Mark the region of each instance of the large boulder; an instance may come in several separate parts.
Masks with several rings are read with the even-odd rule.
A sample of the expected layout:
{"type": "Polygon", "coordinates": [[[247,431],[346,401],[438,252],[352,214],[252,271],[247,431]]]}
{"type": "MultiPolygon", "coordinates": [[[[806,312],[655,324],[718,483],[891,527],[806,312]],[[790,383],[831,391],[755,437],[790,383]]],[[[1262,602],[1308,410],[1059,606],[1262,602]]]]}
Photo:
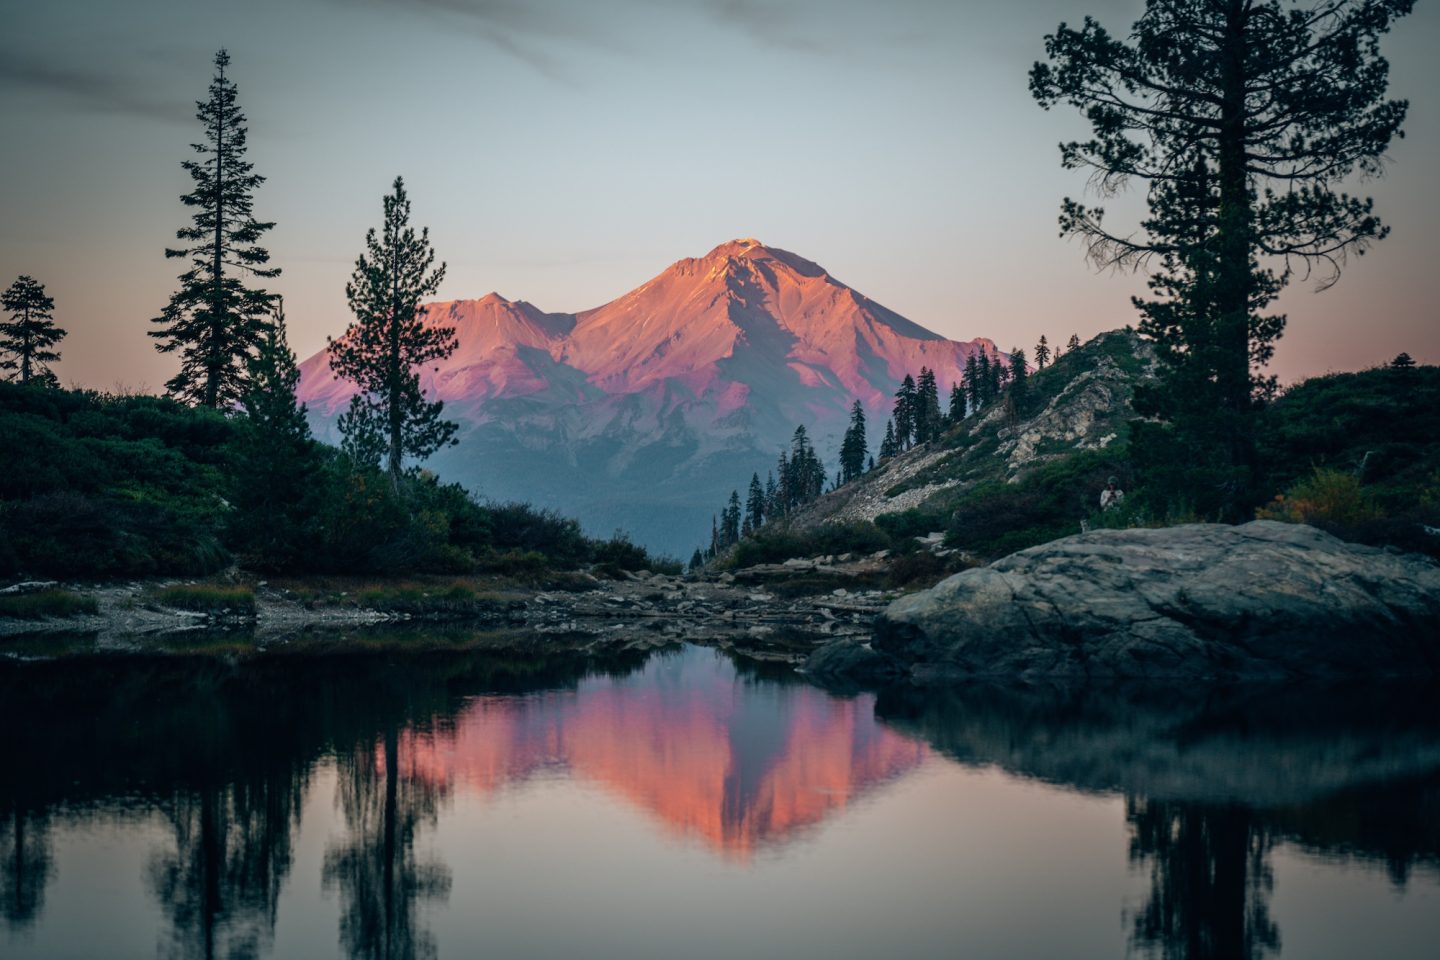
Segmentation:
{"type": "Polygon", "coordinates": [[[931,589],[894,601],[877,621],[873,648],[917,677],[1068,678],[1115,677],[1177,678],[1440,677],[1440,566],[1425,558],[1345,543],[1309,526],[1258,521],[1235,527],[1201,524],[1161,529],[1104,530],[1061,539],[948,578],[931,589]]]}

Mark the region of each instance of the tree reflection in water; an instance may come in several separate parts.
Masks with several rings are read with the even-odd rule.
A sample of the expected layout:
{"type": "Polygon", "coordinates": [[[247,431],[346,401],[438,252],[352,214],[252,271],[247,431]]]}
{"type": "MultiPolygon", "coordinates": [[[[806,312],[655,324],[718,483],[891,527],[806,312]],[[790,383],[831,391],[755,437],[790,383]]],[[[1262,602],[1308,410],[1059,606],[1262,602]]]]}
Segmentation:
{"type": "Polygon", "coordinates": [[[6,804],[0,796],[0,914],[12,930],[20,930],[33,924],[42,912],[45,889],[54,874],[48,816],[28,810],[23,803],[6,804]]]}
{"type": "Polygon", "coordinates": [[[1149,864],[1150,890],[1147,901],[1134,920],[1132,944],[1147,954],[1182,960],[1257,960],[1268,951],[1279,951],[1279,932],[1268,911],[1274,876],[1267,858],[1274,844],[1269,830],[1241,805],[1209,806],[1126,798],[1126,815],[1131,830],[1130,855],[1132,862],[1149,864]]]}
{"type": "Polygon", "coordinates": [[[1177,960],[1256,960],[1280,952],[1282,933],[1270,913],[1273,850],[1281,841],[1329,858],[1356,858],[1384,862],[1393,882],[1402,889],[1414,867],[1440,868],[1440,701],[1429,688],[1402,686],[1321,690],[1259,684],[1249,686],[1177,689],[1129,685],[1064,688],[897,688],[880,693],[876,714],[964,764],[992,766],[1080,791],[1124,795],[1131,862],[1149,870],[1149,889],[1139,911],[1124,914],[1133,953],[1177,960]]]}
{"type": "Polygon", "coordinates": [[[1167,958],[1259,960],[1279,951],[1283,932],[1270,914],[1272,854],[1278,844],[1330,859],[1360,858],[1384,865],[1398,887],[1415,872],[1440,873],[1440,700],[1433,691],[1388,688],[1306,691],[1268,685],[1224,690],[900,688],[879,693],[873,710],[885,727],[878,731],[853,701],[823,702],[813,689],[778,699],[770,685],[795,679],[745,670],[733,691],[720,670],[709,701],[727,701],[737,691],[751,702],[724,708],[756,722],[715,724],[724,714],[658,658],[648,679],[634,674],[647,663],[639,653],[604,669],[626,684],[587,683],[597,665],[581,658],[501,660],[477,656],[317,658],[275,656],[231,663],[212,657],[97,659],[0,666],[0,906],[0,920],[11,933],[40,927],[67,829],[83,821],[159,816],[167,829],[143,876],[164,920],[160,951],[187,957],[250,957],[270,954],[292,864],[301,807],[315,770],[335,758],[336,800],[344,832],[326,851],[320,885],[339,901],[341,954],[367,960],[435,957],[437,941],[425,925],[424,906],[449,898],[451,872],[424,851],[453,781],[429,766],[420,745],[441,743],[464,757],[505,753],[494,769],[519,777],[566,744],[567,762],[642,802],[697,782],[734,811],[807,806],[816,816],[774,823],[817,823],[859,784],[883,781],[922,754],[902,731],[958,761],[1125,801],[1131,861],[1149,875],[1144,900],[1121,918],[1135,954],[1167,958]],[[506,712],[473,710],[477,695],[572,691],[527,699],[521,723],[502,736],[506,712]],[[642,738],[656,758],[683,756],[682,765],[582,762],[627,756],[611,747],[642,738]],[[698,729],[717,729],[713,764],[695,748],[702,738],[674,718],[694,709],[698,729]],[[894,738],[911,750],[872,755],[910,760],[899,765],[866,763],[869,748],[894,738]],[[561,738],[543,720],[549,702],[564,703],[561,738]],[[601,691],[587,729],[573,712],[601,691]],[[824,756],[840,760],[841,779],[821,775],[824,756]],[[816,783],[849,790],[814,799],[816,783]],[[650,710],[660,702],[678,704],[681,714],[650,710]],[[816,709],[777,712],[783,701],[816,709]],[[772,718],[805,719],[786,728],[772,718]]]}
{"type": "Polygon", "coordinates": [[[170,921],[170,952],[176,957],[245,958],[262,955],[272,939],[282,884],[291,867],[291,832],[297,827],[303,781],[293,777],[286,781],[208,785],[191,792],[177,793],[164,806],[174,833],[174,848],[155,854],[149,869],[149,882],[170,921]]]}
{"type": "Polygon", "coordinates": [[[399,754],[399,732],[393,724],[386,728],[379,744],[361,743],[341,758],[336,800],[345,820],[347,836],[327,851],[322,877],[326,890],[338,890],[341,898],[340,941],[347,957],[369,960],[407,960],[436,956],[436,945],[430,932],[419,925],[418,901],[446,899],[452,878],[448,867],[437,860],[421,860],[415,849],[419,829],[435,826],[443,789],[416,776],[402,776],[399,754]]]}

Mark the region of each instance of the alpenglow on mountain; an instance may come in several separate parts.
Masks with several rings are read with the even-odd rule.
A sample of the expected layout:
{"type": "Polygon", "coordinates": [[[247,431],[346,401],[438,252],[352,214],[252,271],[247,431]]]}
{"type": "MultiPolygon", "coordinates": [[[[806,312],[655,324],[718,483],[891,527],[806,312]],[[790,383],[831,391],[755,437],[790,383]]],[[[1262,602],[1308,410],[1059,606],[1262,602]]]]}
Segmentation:
{"type": "MultiPolygon", "coordinates": [[[[579,517],[589,531],[604,535],[621,528],[647,546],[682,557],[709,538],[710,518],[733,488],[743,491],[753,471],[763,480],[798,424],[805,424],[832,473],[851,403],[858,397],[867,409],[872,453],[878,446],[898,381],[925,366],[935,369],[943,399],[971,353],[996,351],[990,340],[951,341],[852,290],[812,261],[748,238],[723,244],[702,257],[679,260],[646,284],[602,306],[576,314],[544,312],[528,302],[495,295],[426,305],[426,319],[455,328],[459,346],[451,357],[420,374],[426,394],[445,400],[445,414],[461,423],[460,443],[430,461],[439,474],[494,500],[524,500],[579,517]]],[[[304,361],[298,390],[322,436],[334,436],[334,422],[354,391],[349,383],[335,379],[324,351],[304,361]]]]}

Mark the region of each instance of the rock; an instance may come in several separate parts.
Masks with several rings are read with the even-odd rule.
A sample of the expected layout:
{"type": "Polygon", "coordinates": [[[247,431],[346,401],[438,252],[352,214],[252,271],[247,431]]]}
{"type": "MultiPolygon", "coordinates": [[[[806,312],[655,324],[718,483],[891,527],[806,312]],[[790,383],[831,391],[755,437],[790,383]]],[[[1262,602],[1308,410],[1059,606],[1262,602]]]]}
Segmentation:
{"type": "Polygon", "coordinates": [[[1164,529],[1105,530],[1074,536],[1016,553],[987,567],[969,570],[891,604],[876,623],[875,649],[917,676],[1037,678],[1118,677],[1180,678],[1427,677],[1440,675],[1440,566],[1425,558],[1348,544],[1309,526],[1258,521],[1235,527],[1201,524],[1164,529]]]}
{"type": "Polygon", "coordinates": [[[24,581],[0,589],[0,594],[7,595],[28,593],[58,588],[58,581],[24,581]]]}
{"type": "Polygon", "coordinates": [[[902,672],[891,658],[882,655],[873,649],[871,644],[858,637],[846,636],[828,641],[811,653],[802,666],[801,671],[815,679],[830,680],[843,679],[858,682],[877,682],[895,679],[902,672]]]}

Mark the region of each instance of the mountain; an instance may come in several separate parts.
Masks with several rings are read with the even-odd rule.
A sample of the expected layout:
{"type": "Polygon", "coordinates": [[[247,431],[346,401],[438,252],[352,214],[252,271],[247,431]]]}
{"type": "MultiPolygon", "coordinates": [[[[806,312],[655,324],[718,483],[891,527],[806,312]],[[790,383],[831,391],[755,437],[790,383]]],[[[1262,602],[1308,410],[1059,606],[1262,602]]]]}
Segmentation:
{"type": "MultiPolygon", "coordinates": [[[[445,400],[447,415],[461,422],[460,443],[432,459],[437,472],[495,500],[521,499],[577,516],[594,533],[623,529],[647,546],[682,557],[708,537],[710,517],[734,488],[744,488],[752,471],[764,478],[797,425],[804,423],[832,470],[850,405],[858,397],[869,413],[871,447],[877,446],[898,380],[924,366],[934,368],[943,398],[973,352],[996,352],[991,340],[951,341],[872,301],[809,260],[750,238],[725,243],[701,257],[679,260],[649,282],[605,305],[575,314],[553,313],[492,293],[480,299],[432,303],[425,307],[426,321],[455,327],[459,349],[420,376],[427,395],[445,400]]],[[[333,423],[354,390],[334,377],[324,351],[302,362],[299,392],[322,436],[333,436],[333,423]]]]}

